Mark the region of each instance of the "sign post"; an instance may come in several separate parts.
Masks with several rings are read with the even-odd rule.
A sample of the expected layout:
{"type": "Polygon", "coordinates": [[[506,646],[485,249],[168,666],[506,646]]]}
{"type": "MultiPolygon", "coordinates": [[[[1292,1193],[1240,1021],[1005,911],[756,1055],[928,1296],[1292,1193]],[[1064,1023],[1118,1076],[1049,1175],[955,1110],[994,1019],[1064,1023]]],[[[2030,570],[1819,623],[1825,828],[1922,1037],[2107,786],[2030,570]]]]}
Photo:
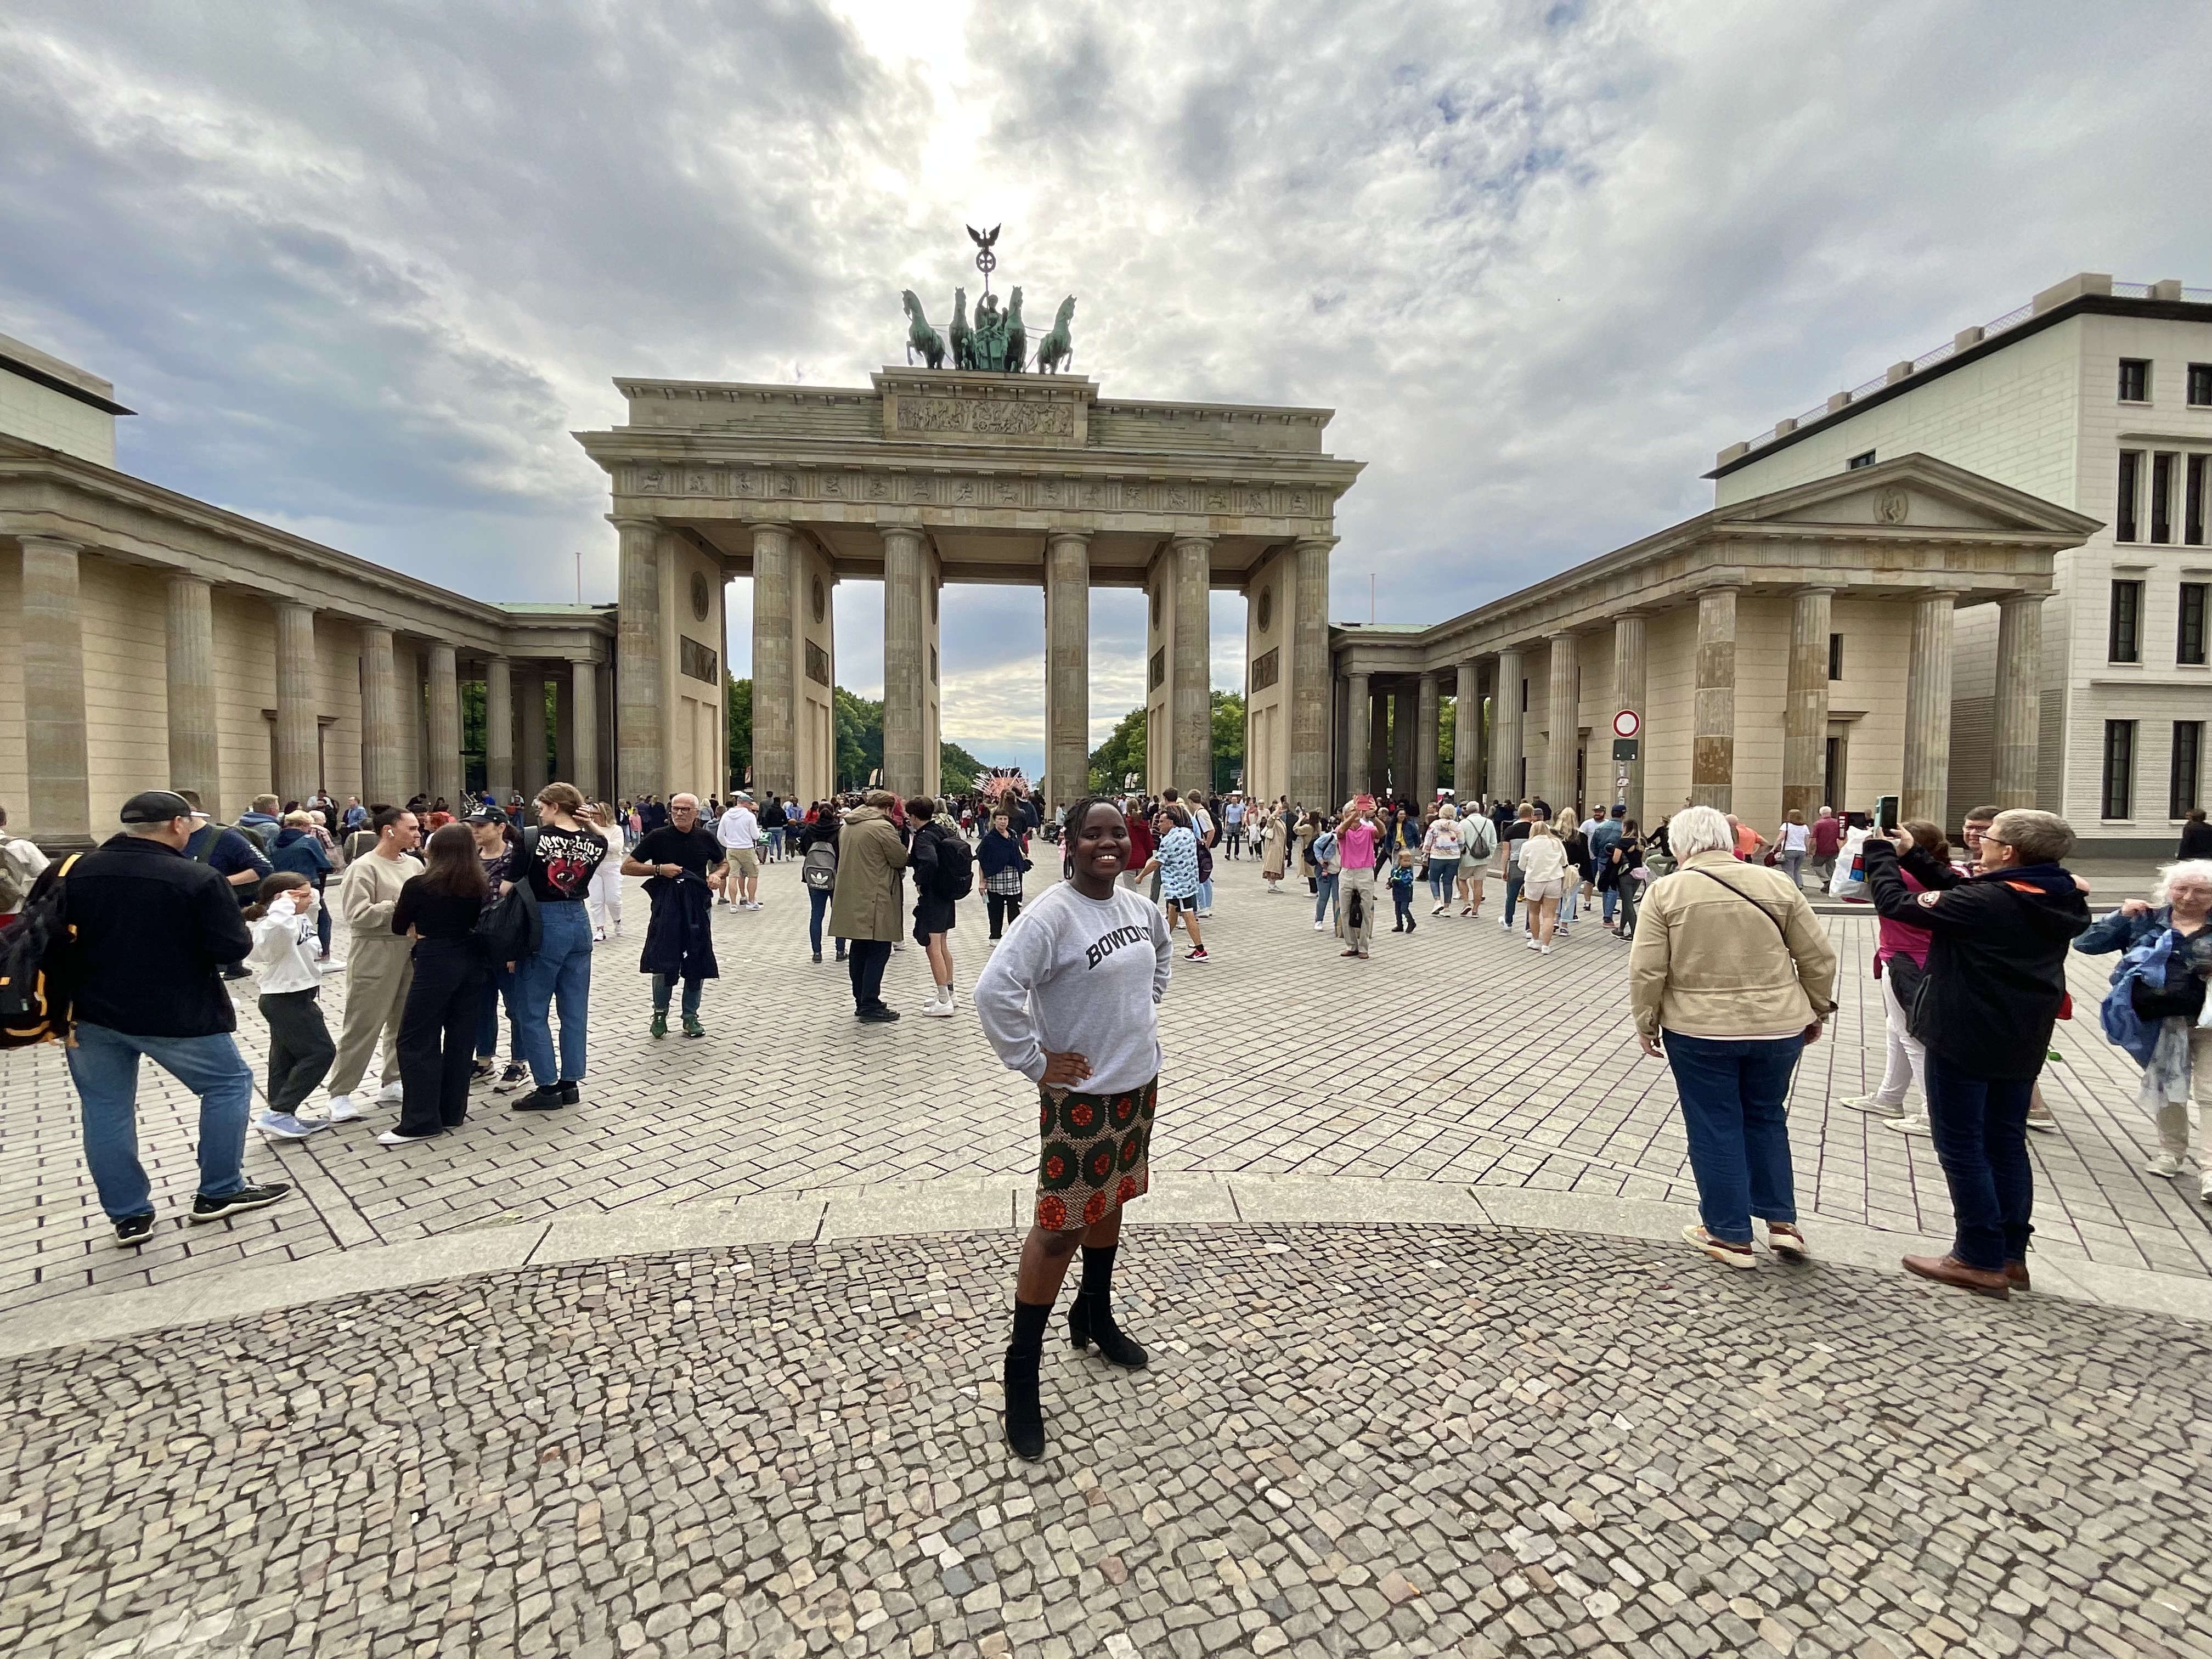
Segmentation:
{"type": "Polygon", "coordinates": [[[1631,764],[1638,760],[1639,753],[1640,716],[1636,710],[1624,708],[1616,713],[1612,723],[1615,738],[1613,747],[1616,774],[1614,801],[1626,803],[1629,793],[1631,764]]]}

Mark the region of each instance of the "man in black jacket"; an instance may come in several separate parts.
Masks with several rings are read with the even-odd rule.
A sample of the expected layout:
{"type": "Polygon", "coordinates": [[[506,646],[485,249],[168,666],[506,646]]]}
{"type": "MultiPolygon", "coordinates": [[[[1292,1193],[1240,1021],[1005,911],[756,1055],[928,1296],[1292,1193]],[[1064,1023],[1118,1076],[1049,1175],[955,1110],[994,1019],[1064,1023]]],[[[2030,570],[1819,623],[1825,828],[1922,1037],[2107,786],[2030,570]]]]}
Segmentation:
{"type": "Polygon", "coordinates": [[[2031,1094],[2066,995],[2064,965],[2070,941],[2089,925],[2086,900],[2074,878],[2059,865],[2075,839],[2065,821],[2046,812],[2016,810],[1999,813],[1984,836],[1978,875],[1914,894],[1899,877],[1895,845],[1877,832],[1864,843],[1866,878],[1877,910],[1883,917],[1928,929],[1933,938],[1923,975],[1898,979],[1899,999],[1911,1011],[1910,1030],[1927,1048],[1925,1089],[1932,1135],[1953,1200],[1956,1228],[1954,1249],[1943,1257],[1906,1256],[1903,1265],[1916,1274],[2002,1299],[2030,1281],[2024,1258],[2032,1229],[2033,1172],[2024,1135],[2031,1094]]]}
{"type": "Polygon", "coordinates": [[[165,790],[132,796],[121,811],[123,831],[70,867],[63,895],[71,937],[51,969],[70,1000],[74,1023],[65,1057],[82,1101],[86,1159],[119,1244],[142,1245],[154,1228],[151,1188],[137,1153],[136,1095],[140,1058],[151,1058],[201,1098],[198,1190],[189,1218],[198,1224],[276,1204],[291,1191],[286,1184],[249,1185],[242,1163],[253,1075],[234,1044],[235,1014],[220,971],[244,960],[252,942],[226,877],[182,851],[204,818],[182,796],[165,790]]]}

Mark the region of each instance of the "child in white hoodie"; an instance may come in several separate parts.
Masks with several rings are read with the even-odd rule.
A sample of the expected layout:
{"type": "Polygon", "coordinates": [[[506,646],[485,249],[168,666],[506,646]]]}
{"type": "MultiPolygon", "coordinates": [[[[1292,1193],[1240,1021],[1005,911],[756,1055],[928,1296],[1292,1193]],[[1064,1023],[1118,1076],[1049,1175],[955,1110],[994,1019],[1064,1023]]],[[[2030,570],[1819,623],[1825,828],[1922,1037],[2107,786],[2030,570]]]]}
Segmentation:
{"type": "Polygon", "coordinates": [[[243,914],[254,939],[247,959],[259,986],[258,1006],[270,1031],[265,1110],[254,1121],[267,1138],[299,1139],[331,1126],[326,1120],[302,1121],[296,1109],[325,1079],[337,1052],[318,1005],[321,975],[318,968],[317,894],[305,876],[282,870],[264,879],[258,890],[257,902],[243,914]]]}

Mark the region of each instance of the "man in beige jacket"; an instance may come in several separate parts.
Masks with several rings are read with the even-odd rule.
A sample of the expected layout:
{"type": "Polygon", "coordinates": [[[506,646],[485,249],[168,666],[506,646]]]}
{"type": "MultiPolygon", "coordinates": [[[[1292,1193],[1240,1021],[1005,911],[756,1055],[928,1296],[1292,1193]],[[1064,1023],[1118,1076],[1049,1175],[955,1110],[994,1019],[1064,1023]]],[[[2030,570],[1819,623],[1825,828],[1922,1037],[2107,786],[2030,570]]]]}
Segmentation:
{"type": "Polygon", "coordinates": [[[338,1123],[362,1117],[370,1108],[357,1104],[353,1097],[374,1055],[380,1033],[384,1042],[383,1087],[374,1103],[397,1103],[401,1094],[397,1037],[412,971],[411,941],[391,930],[400,888],[423,867],[410,854],[421,838],[416,815],[400,807],[385,806],[372,817],[376,845],[348,865],[339,885],[337,915],[349,928],[348,975],[342,1032],[330,1079],[329,1121],[338,1123]]]}

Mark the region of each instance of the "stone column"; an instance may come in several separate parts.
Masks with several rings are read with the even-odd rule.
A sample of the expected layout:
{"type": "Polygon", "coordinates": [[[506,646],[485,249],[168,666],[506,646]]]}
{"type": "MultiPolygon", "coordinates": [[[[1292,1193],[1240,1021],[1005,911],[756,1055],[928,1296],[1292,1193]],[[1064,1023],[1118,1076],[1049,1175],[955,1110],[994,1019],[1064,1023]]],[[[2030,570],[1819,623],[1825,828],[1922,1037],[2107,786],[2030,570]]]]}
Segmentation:
{"type": "Polygon", "coordinates": [[[1440,682],[1435,672],[1423,672],[1419,684],[1414,775],[1416,798],[1424,804],[1435,801],[1438,776],[1440,742],[1440,682]]]}
{"type": "Polygon", "coordinates": [[[1462,810],[1480,793],[1480,749],[1481,713],[1479,667],[1472,658],[1459,664],[1456,668],[1454,728],[1455,752],[1453,785],[1457,800],[1462,810]]]}
{"type": "Polygon", "coordinates": [[[1392,760],[1390,724],[1391,693],[1381,688],[1375,688],[1369,704],[1369,770],[1365,787],[1379,794],[1384,792],[1389,781],[1389,769],[1392,760]]]}
{"type": "Polygon", "coordinates": [[[1576,805],[1577,756],[1578,746],[1578,651],[1575,635],[1564,632],[1550,635],[1548,718],[1550,733],[1546,797],[1554,814],[1576,805]]]}
{"type": "MultiPolygon", "coordinates": [[[[573,713],[574,782],[590,798],[596,798],[601,788],[595,663],[586,658],[571,662],[568,703],[573,713]]],[[[719,778],[726,769],[726,760],[715,768],[714,775],[719,778]]]]}
{"type": "Polygon", "coordinates": [[[753,526],[752,717],[751,769],[756,797],[769,790],[785,799],[794,794],[797,777],[798,675],[794,661],[795,605],[792,531],[785,523],[764,523],[753,526]]]}
{"type": "Polygon", "coordinates": [[[461,726],[455,649],[450,643],[433,642],[428,655],[428,751],[425,760],[428,791],[434,801],[441,799],[457,808],[462,793],[463,769],[461,726]]]}
{"type": "MultiPolygon", "coordinates": [[[[1634,711],[1641,720],[1645,711],[1647,649],[1645,618],[1638,613],[1617,617],[1614,624],[1614,684],[1618,708],[1634,711]]],[[[1626,775],[1630,782],[1622,794],[1626,814],[1644,827],[1644,755],[1651,736],[1646,729],[1638,733],[1638,759],[1617,765],[1611,776],[1626,775]]],[[[1611,750],[1609,741],[1606,749],[1609,762],[1611,750]]]]}
{"type": "Polygon", "coordinates": [[[2034,807],[2038,803],[2042,672],[2040,617],[2045,595],[2016,594],[2000,600],[1992,798],[2000,809],[2034,807]]]}
{"type": "Polygon", "coordinates": [[[1828,643],[1831,629],[1832,589],[1814,587],[1800,590],[1794,595],[1784,720],[1782,804],[1784,811],[1800,811],[1808,824],[1813,823],[1824,799],[1829,699],[1828,643]]]}
{"type": "Polygon", "coordinates": [[[1054,531],[1047,536],[1045,555],[1047,715],[1045,780],[1051,805],[1070,803],[1087,791],[1089,759],[1089,531],[1054,531]]]}
{"type": "Polygon", "coordinates": [[[1210,790],[1213,780],[1210,670],[1210,537],[1176,537],[1170,549],[1175,613],[1174,659],[1170,667],[1173,781],[1187,793],[1210,790]]]}
{"type": "Polygon", "coordinates": [[[1492,704],[1494,739],[1491,786],[1492,794],[1516,804],[1527,796],[1522,786],[1525,726],[1522,705],[1522,654],[1517,647],[1500,651],[1492,704]]]}
{"type": "Polygon", "coordinates": [[[210,582],[200,577],[180,574],[171,576],[167,588],[166,672],[170,787],[194,790],[211,813],[221,813],[220,763],[210,582]]]}
{"type": "Polygon", "coordinates": [[[1942,824],[1947,814],[1948,750],[1951,718],[1954,595],[1947,592],[1922,596],[1913,605],[1905,707],[1901,810],[1904,818],[1923,818],[1942,824]]]}
{"type": "MultiPolygon", "coordinates": [[[[617,667],[617,792],[633,799],[666,790],[666,744],[658,524],[651,520],[617,520],[619,542],[619,603],[617,667]]],[[[538,705],[538,730],[543,734],[542,690],[530,701],[538,705]]],[[[530,727],[529,703],[525,703],[526,745],[530,727]]],[[[525,779],[532,775],[526,755],[525,779]]],[[[542,741],[535,754],[543,757],[542,741]]]]}
{"type": "Polygon", "coordinates": [[[884,787],[904,797],[919,792],[926,783],[926,698],[927,666],[925,619],[927,599],[927,574],[923,534],[917,526],[884,526],[880,528],[884,544],[884,787]]]}
{"type": "MultiPolygon", "coordinates": [[[[88,735],[80,600],[80,545],[67,541],[28,536],[21,538],[21,653],[27,748],[27,820],[15,828],[48,848],[81,846],[92,837],[88,735]]],[[[103,823],[121,804],[103,805],[103,823]]]]}
{"type": "Polygon", "coordinates": [[[1709,588],[1699,594],[1690,796],[1693,804],[1713,806],[1725,813],[1733,811],[1733,765],[1735,720],[1736,590],[1732,587],[1709,588]]]}
{"type": "Polygon", "coordinates": [[[364,805],[404,805],[411,791],[403,786],[401,715],[393,635],[389,629],[370,626],[362,629],[362,764],[364,805]]]}
{"type": "MultiPolygon", "coordinates": [[[[1369,708],[1371,696],[1370,676],[1363,672],[1347,674],[1346,744],[1346,797],[1371,790],[1372,739],[1369,708]]],[[[1326,803],[1326,810],[1333,810],[1342,803],[1326,803]]]]}
{"type": "Polygon", "coordinates": [[[514,730],[515,711],[510,661],[506,656],[495,655],[487,658],[485,682],[486,788],[503,806],[516,787],[514,730]]]}
{"type": "Polygon", "coordinates": [[[1330,735],[1332,722],[1332,678],[1328,635],[1330,563],[1334,538],[1312,538],[1297,543],[1291,562],[1296,575],[1291,586],[1290,721],[1287,793],[1294,804],[1314,811],[1330,807],[1330,735]]]}
{"type": "Polygon", "coordinates": [[[1401,678],[1391,698],[1392,790],[1402,799],[1410,798],[1413,793],[1416,769],[1418,692],[1413,684],[1401,678]]]}
{"type": "Polygon", "coordinates": [[[543,664],[525,664],[520,690],[520,789],[532,800],[550,781],[546,698],[546,678],[543,664]]]}
{"type": "Polygon", "coordinates": [[[276,638],[276,775],[272,787],[283,802],[305,801],[320,787],[319,727],[316,712],[316,650],[313,607],[288,600],[277,604],[276,638]]]}

